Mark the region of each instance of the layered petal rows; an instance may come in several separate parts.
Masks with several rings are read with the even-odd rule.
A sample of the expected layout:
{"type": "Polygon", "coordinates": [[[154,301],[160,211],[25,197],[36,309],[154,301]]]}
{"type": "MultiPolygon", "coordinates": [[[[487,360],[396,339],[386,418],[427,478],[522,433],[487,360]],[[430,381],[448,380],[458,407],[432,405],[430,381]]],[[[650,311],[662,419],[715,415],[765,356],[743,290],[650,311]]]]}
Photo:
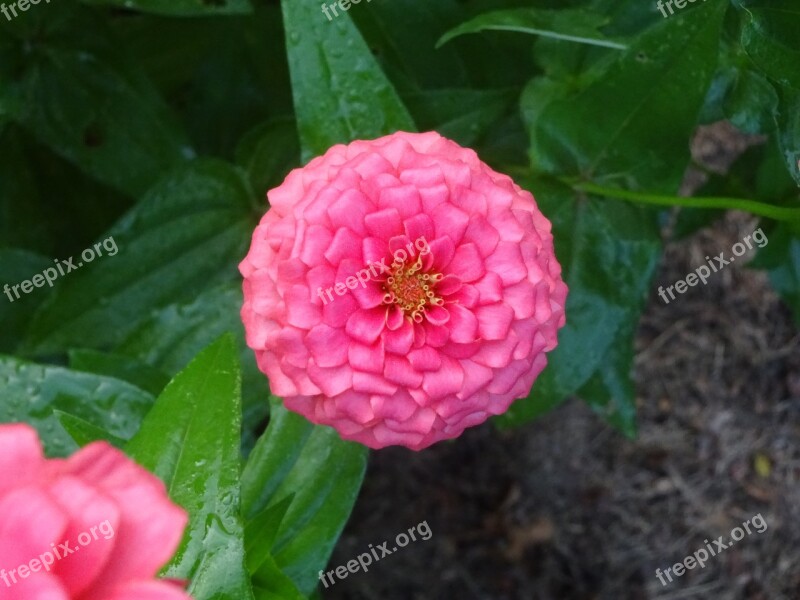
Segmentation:
{"type": "Polygon", "coordinates": [[[65,460],[44,458],[37,433],[29,425],[0,425],[0,591],[1,600],[191,600],[178,585],[154,579],[160,568],[171,559],[179,544],[188,518],[184,510],[170,502],[162,482],[106,443],[93,443],[65,460]]]}
{"type": "Polygon", "coordinates": [[[283,184],[268,193],[271,207],[253,234],[251,249],[239,267],[244,279],[244,304],[241,312],[249,345],[255,352],[260,369],[269,377],[272,393],[283,398],[286,406],[314,422],[333,426],[342,436],[376,448],[399,444],[418,450],[504,412],[515,399],[526,396],[546,363],[545,353],[557,345],[557,331],[565,322],[564,306],[567,292],[553,248],[550,222],[540,213],[532,195],[479,160],[475,152],[433,133],[415,134],[400,132],[378,139],[337,146],[288,175],[283,184]]]}

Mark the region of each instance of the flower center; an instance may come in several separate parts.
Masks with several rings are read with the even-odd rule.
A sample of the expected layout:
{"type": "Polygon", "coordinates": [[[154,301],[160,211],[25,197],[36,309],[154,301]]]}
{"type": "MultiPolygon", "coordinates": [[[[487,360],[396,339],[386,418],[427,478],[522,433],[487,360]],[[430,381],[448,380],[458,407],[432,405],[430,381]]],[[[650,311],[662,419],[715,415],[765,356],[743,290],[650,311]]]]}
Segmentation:
{"type": "Polygon", "coordinates": [[[385,293],[383,303],[387,305],[397,304],[409,318],[418,323],[422,321],[427,306],[441,306],[445,303],[434,291],[435,284],[442,280],[444,276],[438,273],[421,273],[422,265],[421,256],[409,265],[406,260],[392,263],[389,273],[383,285],[385,293]]]}

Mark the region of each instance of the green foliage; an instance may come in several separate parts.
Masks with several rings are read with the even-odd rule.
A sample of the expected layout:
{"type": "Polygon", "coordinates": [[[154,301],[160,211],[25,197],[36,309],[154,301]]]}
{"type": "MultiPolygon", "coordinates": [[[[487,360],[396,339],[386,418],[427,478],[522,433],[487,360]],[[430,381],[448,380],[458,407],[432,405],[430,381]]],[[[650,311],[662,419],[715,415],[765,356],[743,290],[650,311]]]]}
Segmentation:
{"type": "Polygon", "coordinates": [[[63,260],[113,236],[119,253],[103,256],[12,302],[0,294],[0,422],[26,421],[38,428],[49,455],[62,456],[97,439],[118,445],[166,481],[173,499],[188,509],[192,523],[167,575],[189,579],[195,599],[298,600],[311,597],[355,502],[364,475],[367,451],[286,410],[270,391],[245,340],[239,313],[243,297],[237,267],[267,206],[266,193],[296,167],[333,145],[403,130],[436,130],[468,147],[533,193],[553,227],[556,250],[568,284],[567,323],[532,392],[497,420],[505,427],[526,422],[576,395],[627,435],[635,434],[632,340],[662,252],[663,210],[680,206],[675,236],[688,235],[731,207],[759,215],[770,240],[756,260],[800,321],[800,11],[795,0],[707,0],[663,18],[653,3],[630,0],[474,0],[377,0],[356,4],[330,21],[313,1],[85,0],[34,5],[11,21],[0,15],[0,284],[18,284],[63,260]],[[696,126],[722,119],[767,141],[742,155],[727,175],[713,175],[694,198],[678,195],[696,126]]]}

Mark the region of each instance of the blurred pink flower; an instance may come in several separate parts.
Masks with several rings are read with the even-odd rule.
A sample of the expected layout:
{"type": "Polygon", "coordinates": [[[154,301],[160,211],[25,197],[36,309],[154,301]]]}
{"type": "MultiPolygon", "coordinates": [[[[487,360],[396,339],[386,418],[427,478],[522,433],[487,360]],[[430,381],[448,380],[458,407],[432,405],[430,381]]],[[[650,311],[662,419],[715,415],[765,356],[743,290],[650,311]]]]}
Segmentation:
{"type": "Polygon", "coordinates": [[[191,600],[179,586],[154,579],[160,568],[169,561],[180,543],[188,519],[185,511],[171,502],[161,481],[106,443],[92,443],[67,459],[44,459],[37,432],[27,425],[0,425],[0,590],[0,600],[191,600]]]}
{"type": "Polygon", "coordinates": [[[399,444],[418,450],[504,412],[515,399],[526,396],[546,363],[545,353],[557,345],[557,331],[565,322],[564,306],[567,292],[553,248],[550,222],[540,213],[532,195],[479,160],[475,152],[433,133],[415,134],[400,132],[379,139],[335,146],[303,168],[291,171],[283,184],[267,193],[271,206],[254,233],[250,251],[239,267],[244,279],[244,304],[241,312],[249,345],[255,352],[260,369],[268,375],[273,394],[283,397],[286,407],[373,448],[399,444]],[[366,267],[386,264],[363,277],[366,267]]]}

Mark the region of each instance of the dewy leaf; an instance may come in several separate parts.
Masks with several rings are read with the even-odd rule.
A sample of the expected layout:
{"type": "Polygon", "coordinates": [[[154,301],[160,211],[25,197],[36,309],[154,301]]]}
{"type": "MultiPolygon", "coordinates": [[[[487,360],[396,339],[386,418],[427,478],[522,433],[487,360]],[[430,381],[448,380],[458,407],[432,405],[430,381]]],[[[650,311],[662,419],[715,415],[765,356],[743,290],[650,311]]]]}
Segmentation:
{"type": "Polygon", "coordinates": [[[43,441],[47,454],[51,456],[65,456],[77,449],[76,444],[60,425],[54,413],[54,409],[71,414],[120,438],[129,438],[134,434],[153,401],[153,396],[125,382],[107,377],[73,371],[61,367],[45,366],[19,360],[15,358],[0,356],[0,422],[26,422],[37,428],[43,441]]]}
{"type": "Polygon", "coordinates": [[[108,33],[108,24],[92,10],[72,6],[60,8],[55,4],[24,16],[40,22],[38,26],[22,20],[7,25],[15,45],[27,49],[16,58],[17,75],[0,89],[0,104],[8,104],[12,118],[29,130],[43,143],[99,180],[133,196],[141,194],[166,170],[192,156],[193,152],[166,105],[135,63],[126,56],[122,48],[108,33]]]}
{"type": "Polygon", "coordinates": [[[559,333],[559,344],[548,356],[548,365],[536,381],[528,398],[515,402],[507,413],[498,419],[501,425],[519,425],[555,406],[588,383],[585,400],[604,414],[613,423],[630,433],[633,395],[623,393],[622,382],[629,379],[630,357],[613,349],[631,342],[630,323],[637,323],[645,304],[661,251],[661,244],[653,212],[640,207],[606,199],[584,198],[576,199],[571,190],[549,180],[537,179],[525,183],[534,192],[541,209],[552,221],[557,256],[564,269],[565,280],[570,290],[566,305],[567,323],[559,333]],[[613,366],[614,371],[604,376],[603,371],[613,366]]]}
{"type": "Polygon", "coordinates": [[[256,437],[253,432],[262,422],[268,411],[269,390],[267,380],[258,368],[253,351],[246,346],[243,327],[239,314],[243,302],[241,281],[233,281],[201,293],[191,300],[183,303],[172,304],[155,311],[145,320],[115,349],[117,353],[135,358],[172,376],[184,368],[197,354],[225,332],[234,332],[241,357],[245,430],[243,444],[245,450],[252,448],[256,437]]]}
{"type": "Polygon", "coordinates": [[[161,15],[189,17],[194,16],[204,16],[242,14],[248,14],[252,12],[252,5],[246,0],[125,0],[81,0],[87,4],[117,7],[161,15]]]}
{"type": "MultiPolygon", "coordinates": [[[[276,563],[304,595],[310,594],[318,583],[318,571],[324,568],[350,514],[359,491],[366,467],[367,449],[359,444],[343,441],[333,429],[312,424],[299,415],[288,411],[276,399],[271,408],[271,423],[250,456],[242,477],[242,509],[246,518],[253,519],[264,510],[292,497],[287,511],[281,522],[271,553],[276,563]]],[[[269,568],[256,573],[255,586],[262,580],[268,585],[269,568]]]]}
{"type": "Polygon", "coordinates": [[[531,161],[540,169],[564,175],[581,175],[587,178],[614,177],[622,179],[619,185],[669,192],[677,190],[689,158],[689,140],[716,67],[720,31],[727,2],[706,3],[673,16],[642,34],[605,72],[588,86],[573,94],[566,91],[554,96],[548,87],[543,98],[532,87],[522,100],[523,112],[528,113],[535,107],[534,118],[527,118],[531,137],[531,161]]]}
{"type": "Polygon", "coordinates": [[[314,156],[322,154],[335,144],[347,143],[356,139],[372,139],[400,130],[415,131],[415,124],[348,15],[344,13],[329,21],[322,12],[318,3],[294,0],[283,0],[282,4],[294,101],[304,162],[314,156]]]}
{"type": "Polygon", "coordinates": [[[154,188],[106,234],[105,239],[112,238],[119,252],[95,258],[93,264],[80,267],[81,255],[75,257],[76,270],[59,278],[59,287],[37,313],[23,349],[31,353],[62,352],[71,347],[101,348],[119,343],[154,310],[194,298],[203,291],[226,281],[238,280],[237,264],[246,251],[255,222],[251,206],[251,191],[241,173],[224,162],[202,160],[192,163],[172,173],[154,188]]]}
{"type": "Polygon", "coordinates": [[[171,498],[189,511],[190,522],[181,547],[165,572],[166,577],[191,580],[189,591],[197,600],[253,600],[253,593],[245,567],[243,524],[240,518],[240,430],[241,426],[240,377],[237,354],[233,337],[226,335],[198,355],[187,368],[176,376],[159,397],[136,435],[126,447],[126,452],[137,462],[153,472],[165,482],[171,498]]]}
{"type": "Polygon", "coordinates": [[[439,41],[437,47],[461,35],[488,30],[515,31],[563,40],[624,50],[626,44],[607,38],[598,29],[609,22],[609,18],[590,12],[586,8],[553,10],[533,8],[520,8],[490,12],[478,16],[445,33],[439,41]]]}

